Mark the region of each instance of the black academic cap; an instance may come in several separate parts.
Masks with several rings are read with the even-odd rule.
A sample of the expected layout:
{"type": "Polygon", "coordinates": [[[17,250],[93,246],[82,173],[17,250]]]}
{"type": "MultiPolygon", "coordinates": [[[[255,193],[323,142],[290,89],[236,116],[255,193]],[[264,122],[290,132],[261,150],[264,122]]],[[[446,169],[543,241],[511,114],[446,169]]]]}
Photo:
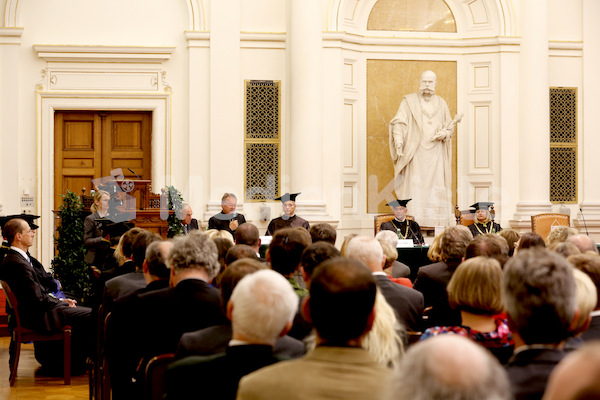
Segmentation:
{"type": "Polygon", "coordinates": [[[283,203],[284,203],[291,200],[292,201],[296,202],[296,197],[302,193],[300,192],[296,193],[286,193],[280,197],[273,199],[275,200],[279,200],[283,203]]]}
{"type": "Polygon", "coordinates": [[[117,237],[122,235],[134,227],[134,223],[126,221],[122,222],[113,222],[112,220],[105,218],[100,218],[95,220],[102,224],[102,228],[103,232],[111,237],[117,237]]]}
{"type": "Polygon", "coordinates": [[[390,201],[387,205],[393,208],[400,206],[406,207],[408,202],[412,200],[413,199],[407,199],[405,200],[395,200],[391,202],[390,201]]]}
{"type": "Polygon", "coordinates": [[[18,214],[0,217],[0,228],[3,229],[5,224],[10,220],[13,219],[17,218],[25,220],[29,225],[32,230],[38,229],[40,227],[32,222],[35,221],[33,220],[40,218],[40,216],[28,214],[18,214]]]}
{"type": "Polygon", "coordinates": [[[495,203],[491,202],[479,202],[469,206],[475,209],[475,211],[481,209],[485,210],[489,210],[489,207],[493,205],[495,203]]]}

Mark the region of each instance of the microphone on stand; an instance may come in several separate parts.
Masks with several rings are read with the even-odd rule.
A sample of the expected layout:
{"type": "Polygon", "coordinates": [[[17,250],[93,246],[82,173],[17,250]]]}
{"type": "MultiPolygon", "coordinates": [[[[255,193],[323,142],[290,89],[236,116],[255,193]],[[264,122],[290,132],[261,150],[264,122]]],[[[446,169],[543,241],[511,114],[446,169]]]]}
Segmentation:
{"type": "Polygon", "coordinates": [[[128,167],[127,169],[131,172],[136,176],[138,180],[141,180],[140,176],[136,173],[130,168],[128,167]]]}
{"type": "Polygon", "coordinates": [[[414,239],[413,240],[413,241],[416,240],[418,245],[421,246],[424,244],[420,242],[417,236],[412,230],[410,227],[410,224],[408,220],[407,221],[407,227],[414,239]]]}
{"type": "Polygon", "coordinates": [[[589,236],[589,232],[588,231],[586,222],[584,216],[584,214],[581,207],[579,209],[581,213],[582,218],[586,232],[586,235],[589,236]]]}

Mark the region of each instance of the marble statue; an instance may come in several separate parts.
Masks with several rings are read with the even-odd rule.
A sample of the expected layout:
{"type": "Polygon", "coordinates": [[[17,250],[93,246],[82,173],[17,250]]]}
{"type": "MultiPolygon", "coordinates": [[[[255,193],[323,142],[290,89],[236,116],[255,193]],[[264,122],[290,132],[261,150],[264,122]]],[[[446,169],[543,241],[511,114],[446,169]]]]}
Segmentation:
{"type": "Polygon", "coordinates": [[[429,227],[451,225],[454,220],[451,199],[451,182],[452,136],[455,126],[462,119],[462,114],[458,114],[452,120],[446,100],[435,94],[436,74],[431,71],[426,71],[421,74],[419,92],[404,96],[396,114],[389,124],[389,144],[395,172],[395,191],[398,199],[412,198],[411,214],[421,226],[429,227]]]}

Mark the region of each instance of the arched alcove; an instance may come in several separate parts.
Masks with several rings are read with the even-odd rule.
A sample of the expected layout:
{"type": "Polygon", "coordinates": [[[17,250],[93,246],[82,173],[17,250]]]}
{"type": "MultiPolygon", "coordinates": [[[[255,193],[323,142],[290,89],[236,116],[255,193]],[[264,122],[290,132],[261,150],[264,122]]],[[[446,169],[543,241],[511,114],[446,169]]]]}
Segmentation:
{"type": "Polygon", "coordinates": [[[367,21],[367,30],[390,31],[444,32],[447,33],[457,33],[457,27],[456,20],[450,8],[444,0],[378,0],[372,8],[367,21]]]}

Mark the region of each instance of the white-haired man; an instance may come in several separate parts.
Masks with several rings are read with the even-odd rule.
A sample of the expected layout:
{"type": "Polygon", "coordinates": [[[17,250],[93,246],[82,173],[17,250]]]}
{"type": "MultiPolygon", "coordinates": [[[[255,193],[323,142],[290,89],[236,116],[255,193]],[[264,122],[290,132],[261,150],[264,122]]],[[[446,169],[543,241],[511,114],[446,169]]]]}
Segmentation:
{"type": "Polygon", "coordinates": [[[386,300],[395,311],[401,322],[407,330],[420,331],[424,306],[423,294],[413,289],[397,284],[389,279],[383,270],[386,260],[381,246],[375,238],[363,236],[359,236],[352,239],[348,245],[347,252],[349,258],[361,261],[372,273],[378,286],[386,300]]]}
{"type": "Polygon", "coordinates": [[[190,356],[171,364],[166,374],[165,399],[187,399],[201,385],[203,399],[235,399],[240,379],[247,374],[265,366],[273,364],[280,360],[273,355],[273,347],[277,339],[289,332],[298,304],[297,297],[291,286],[283,276],[272,270],[260,270],[244,277],[236,286],[227,305],[227,314],[232,324],[232,338],[225,352],[212,356],[190,356]]]}

